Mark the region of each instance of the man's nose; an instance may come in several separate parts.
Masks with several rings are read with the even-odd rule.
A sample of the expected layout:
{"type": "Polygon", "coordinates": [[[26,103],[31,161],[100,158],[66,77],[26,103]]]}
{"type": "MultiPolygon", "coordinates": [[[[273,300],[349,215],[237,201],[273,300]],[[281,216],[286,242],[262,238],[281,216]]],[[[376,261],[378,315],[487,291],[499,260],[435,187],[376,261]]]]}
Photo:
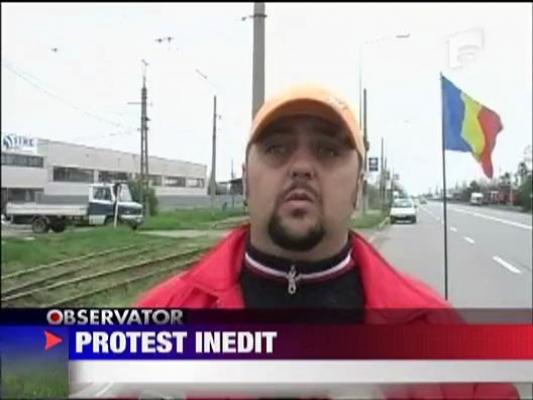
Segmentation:
{"type": "Polygon", "coordinates": [[[290,170],[290,174],[292,178],[302,178],[311,179],[315,177],[315,167],[313,157],[310,149],[307,148],[307,146],[299,146],[293,154],[291,162],[290,170]]]}

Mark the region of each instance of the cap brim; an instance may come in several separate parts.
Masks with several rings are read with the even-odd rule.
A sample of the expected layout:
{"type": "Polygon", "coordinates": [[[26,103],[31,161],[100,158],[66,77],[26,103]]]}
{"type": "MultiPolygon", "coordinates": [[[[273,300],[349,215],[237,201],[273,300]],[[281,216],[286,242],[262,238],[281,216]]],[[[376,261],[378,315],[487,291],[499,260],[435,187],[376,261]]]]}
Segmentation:
{"type": "Polygon", "coordinates": [[[333,107],[327,103],[316,99],[304,98],[292,99],[281,102],[272,106],[256,124],[253,128],[249,143],[251,144],[260,139],[268,125],[281,118],[299,115],[308,115],[318,117],[340,125],[344,128],[348,142],[355,150],[357,147],[353,134],[349,125],[342,115],[333,107]]]}

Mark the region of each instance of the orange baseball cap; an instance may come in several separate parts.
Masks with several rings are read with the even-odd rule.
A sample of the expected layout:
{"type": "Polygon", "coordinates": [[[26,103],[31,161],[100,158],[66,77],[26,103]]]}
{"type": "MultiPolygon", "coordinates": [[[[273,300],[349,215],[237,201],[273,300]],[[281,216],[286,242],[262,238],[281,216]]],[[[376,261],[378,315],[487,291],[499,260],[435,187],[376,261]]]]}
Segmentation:
{"type": "Polygon", "coordinates": [[[301,114],[306,114],[320,117],[333,122],[340,123],[344,126],[350,143],[363,160],[365,153],[364,140],[358,122],[346,101],[345,101],[331,91],[319,86],[313,85],[301,85],[291,87],[280,94],[266,101],[258,111],[252,123],[251,135],[249,139],[248,146],[257,140],[261,135],[265,127],[275,120],[283,117],[301,114]]]}

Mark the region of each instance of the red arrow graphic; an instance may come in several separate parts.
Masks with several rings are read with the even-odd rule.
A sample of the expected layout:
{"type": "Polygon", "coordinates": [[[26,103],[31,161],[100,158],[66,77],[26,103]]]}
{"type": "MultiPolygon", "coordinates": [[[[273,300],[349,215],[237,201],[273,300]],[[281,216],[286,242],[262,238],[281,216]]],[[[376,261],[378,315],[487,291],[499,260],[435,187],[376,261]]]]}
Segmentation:
{"type": "Polygon", "coordinates": [[[44,331],[45,335],[46,341],[45,347],[45,350],[48,350],[63,342],[62,338],[46,330],[44,331]]]}

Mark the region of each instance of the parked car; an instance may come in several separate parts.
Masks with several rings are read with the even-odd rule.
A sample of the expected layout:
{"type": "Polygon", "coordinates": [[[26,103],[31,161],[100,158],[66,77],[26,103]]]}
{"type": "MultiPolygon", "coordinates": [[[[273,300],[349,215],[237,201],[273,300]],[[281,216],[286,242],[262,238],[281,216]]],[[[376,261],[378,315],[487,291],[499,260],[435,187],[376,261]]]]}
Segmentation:
{"type": "Polygon", "coordinates": [[[408,221],[412,223],[417,223],[417,211],[416,207],[414,203],[411,199],[403,198],[398,198],[393,201],[390,212],[389,218],[391,225],[398,221],[408,221]]]}

